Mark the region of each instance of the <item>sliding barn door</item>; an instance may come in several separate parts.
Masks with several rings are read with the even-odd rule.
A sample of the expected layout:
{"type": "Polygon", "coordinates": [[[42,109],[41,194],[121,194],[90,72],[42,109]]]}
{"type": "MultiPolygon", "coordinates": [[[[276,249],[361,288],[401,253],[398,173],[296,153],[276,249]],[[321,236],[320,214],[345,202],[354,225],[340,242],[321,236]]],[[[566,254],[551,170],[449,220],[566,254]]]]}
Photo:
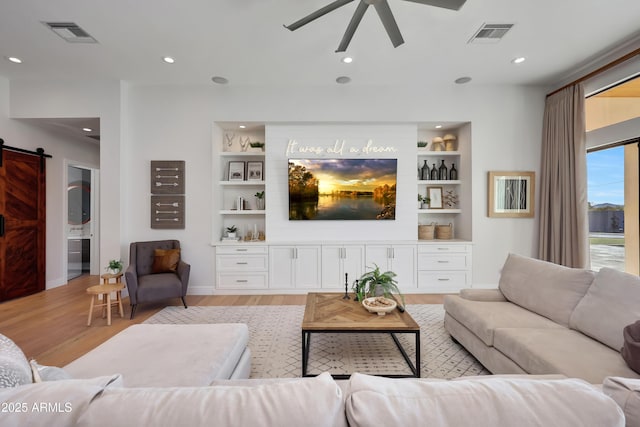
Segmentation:
{"type": "Polygon", "coordinates": [[[35,293],[45,289],[45,162],[41,156],[20,153],[5,149],[0,151],[1,158],[0,174],[0,302],[35,293]]]}

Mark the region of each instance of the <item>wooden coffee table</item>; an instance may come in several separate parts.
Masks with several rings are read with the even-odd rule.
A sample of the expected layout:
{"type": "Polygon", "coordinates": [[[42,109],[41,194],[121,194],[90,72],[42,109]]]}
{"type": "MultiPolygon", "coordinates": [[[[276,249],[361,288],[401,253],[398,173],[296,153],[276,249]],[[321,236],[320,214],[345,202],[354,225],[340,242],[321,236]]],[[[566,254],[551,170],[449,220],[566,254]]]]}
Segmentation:
{"type": "MultiPolygon", "coordinates": [[[[311,334],[316,333],[389,333],[410,369],[412,373],[411,375],[387,375],[383,373],[376,375],[391,377],[420,377],[420,327],[407,312],[401,312],[397,309],[383,316],[368,312],[360,302],[354,301],[352,293],[349,300],[343,299],[344,293],[308,293],[302,326],[302,376],[314,376],[307,373],[311,334]],[[414,364],[397,338],[395,333],[409,333],[414,334],[416,351],[414,364]]],[[[332,376],[337,379],[348,379],[350,374],[337,374],[332,376]]]]}

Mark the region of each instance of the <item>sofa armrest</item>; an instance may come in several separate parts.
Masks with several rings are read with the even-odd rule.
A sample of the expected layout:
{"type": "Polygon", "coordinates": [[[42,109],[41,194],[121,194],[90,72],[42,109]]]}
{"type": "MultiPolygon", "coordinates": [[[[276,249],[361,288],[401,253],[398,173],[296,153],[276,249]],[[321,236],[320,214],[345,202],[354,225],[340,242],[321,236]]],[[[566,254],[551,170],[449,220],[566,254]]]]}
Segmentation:
{"type": "Polygon", "coordinates": [[[133,305],[137,304],[137,290],[138,286],[137,273],[135,266],[131,263],[127,268],[125,272],[125,279],[130,300],[130,303],[133,305]]]}
{"type": "Polygon", "coordinates": [[[494,302],[503,302],[507,301],[507,300],[499,289],[462,289],[459,294],[461,298],[469,300],[477,301],[494,302]]]}
{"type": "Polygon", "coordinates": [[[179,277],[182,284],[182,294],[183,296],[187,294],[187,291],[190,273],[190,265],[182,260],[180,260],[176,271],[179,277]]]}

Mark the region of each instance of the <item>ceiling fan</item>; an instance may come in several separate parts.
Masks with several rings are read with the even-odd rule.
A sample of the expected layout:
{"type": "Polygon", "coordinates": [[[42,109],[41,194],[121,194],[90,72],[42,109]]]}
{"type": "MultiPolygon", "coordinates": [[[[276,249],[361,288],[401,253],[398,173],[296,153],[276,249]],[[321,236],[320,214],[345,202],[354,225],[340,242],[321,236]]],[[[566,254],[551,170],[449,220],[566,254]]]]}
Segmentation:
{"type": "MultiPolygon", "coordinates": [[[[374,6],[391,40],[394,48],[404,43],[402,36],[389,6],[387,0],[359,0],[359,3],[349,24],[336,52],[345,52],[353,36],[367,9],[370,5],[374,6]]],[[[326,6],[295,22],[289,25],[285,25],[285,28],[293,31],[336,9],[354,1],[355,0],[336,0],[326,6]]],[[[455,10],[459,10],[467,0],[404,0],[431,6],[455,10]]]]}

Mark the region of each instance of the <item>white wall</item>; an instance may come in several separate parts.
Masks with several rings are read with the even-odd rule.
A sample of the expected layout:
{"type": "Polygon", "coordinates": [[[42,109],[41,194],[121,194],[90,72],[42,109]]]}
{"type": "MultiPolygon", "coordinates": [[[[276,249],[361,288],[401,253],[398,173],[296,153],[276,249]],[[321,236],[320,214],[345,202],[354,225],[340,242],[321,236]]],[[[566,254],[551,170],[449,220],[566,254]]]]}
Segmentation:
{"type": "MultiPolygon", "coordinates": [[[[539,170],[541,131],[545,89],[536,87],[454,85],[443,87],[369,87],[357,85],[317,87],[181,87],[130,86],[110,84],[29,84],[17,82],[11,85],[11,114],[23,117],[47,117],[59,110],[58,116],[98,116],[104,125],[100,156],[102,184],[101,216],[109,219],[101,229],[103,260],[114,257],[103,252],[112,249],[116,239],[124,259],[129,241],[173,237],[182,240],[184,256],[192,265],[191,289],[198,291],[211,290],[214,283],[213,250],[210,245],[212,217],[212,177],[221,176],[220,166],[211,163],[213,122],[227,121],[342,124],[347,123],[396,125],[429,121],[450,121],[471,122],[473,167],[472,186],[473,203],[474,283],[479,286],[494,286],[500,269],[509,251],[531,256],[537,252],[537,229],[535,219],[490,219],[486,217],[487,175],[488,170],[539,170]],[[186,230],[151,230],[149,224],[149,162],[153,160],[186,160],[186,230]],[[120,228],[118,212],[123,220],[120,228]],[[37,105],[45,97],[44,105],[37,105]]],[[[414,206],[415,190],[408,195],[414,206]]],[[[416,169],[412,161],[411,174],[416,169]]]]}
{"type": "Polygon", "coordinates": [[[0,138],[4,139],[6,145],[32,150],[40,147],[44,148],[46,153],[54,156],[46,161],[46,202],[47,206],[46,223],[46,287],[51,288],[66,283],[66,225],[67,221],[66,190],[67,186],[66,177],[66,161],[98,167],[99,163],[99,149],[97,145],[86,142],[67,135],[44,129],[26,121],[9,119],[9,83],[6,79],[0,78],[0,138]]]}

